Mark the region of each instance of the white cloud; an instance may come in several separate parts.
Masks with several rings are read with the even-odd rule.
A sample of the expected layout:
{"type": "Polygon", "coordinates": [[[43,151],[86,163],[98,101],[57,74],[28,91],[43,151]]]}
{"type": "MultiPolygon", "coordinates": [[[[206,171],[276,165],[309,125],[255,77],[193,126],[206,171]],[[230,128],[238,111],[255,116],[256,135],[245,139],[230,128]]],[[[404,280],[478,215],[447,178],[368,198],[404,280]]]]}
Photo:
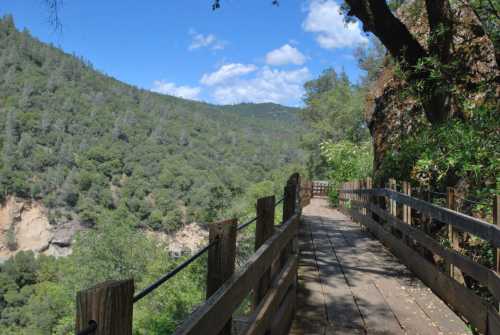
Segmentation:
{"type": "Polygon", "coordinates": [[[223,83],[232,78],[239,77],[257,70],[256,66],[252,64],[247,65],[239,63],[232,63],[221,66],[217,71],[212,73],[203,75],[200,81],[203,85],[211,86],[223,83]]]}
{"type": "Polygon", "coordinates": [[[220,50],[225,48],[226,42],[220,40],[213,34],[209,34],[205,35],[200,33],[198,33],[194,30],[190,30],[189,33],[192,39],[190,44],[188,48],[190,50],[194,50],[202,48],[208,48],[212,50],[220,50]]]}
{"type": "Polygon", "coordinates": [[[158,93],[171,95],[187,99],[198,100],[201,89],[200,87],[182,86],[178,86],[174,83],[168,82],[161,80],[157,80],[153,82],[153,87],[151,90],[158,93]]]}
{"type": "Polygon", "coordinates": [[[277,66],[291,64],[300,65],[305,64],[306,58],[297,48],[293,47],[288,44],[286,44],[281,47],[270,52],[266,56],[266,64],[271,65],[277,66]]]}
{"type": "Polygon", "coordinates": [[[311,74],[306,67],[297,70],[287,71],[283,71],[272,69],[267,66],[258,71],[254,78],[246,79],[237,79],[230,83],[216,87],[213,93],[213,97],[216,103],[223,104],[232,104],[244,102],[253,102],[257,103],[270,102],[292,105],[296,105],[300,100],[304,94],[303,87],[303,83],[310,78],[311,74]]]}
{"type": "Polygon", "coordinates": [[[360,26],[358,22],[350,22],[346,24],[343,16],[340,12],[340,6],[333,0],[312,0],[309,7],[306,19],[303,23],[303,29],[308,32],[317,33],[316,40],[322,48],[329,49],[355,47],[359,45],[368,43],[367,37],[363,35],[360,26]]]}

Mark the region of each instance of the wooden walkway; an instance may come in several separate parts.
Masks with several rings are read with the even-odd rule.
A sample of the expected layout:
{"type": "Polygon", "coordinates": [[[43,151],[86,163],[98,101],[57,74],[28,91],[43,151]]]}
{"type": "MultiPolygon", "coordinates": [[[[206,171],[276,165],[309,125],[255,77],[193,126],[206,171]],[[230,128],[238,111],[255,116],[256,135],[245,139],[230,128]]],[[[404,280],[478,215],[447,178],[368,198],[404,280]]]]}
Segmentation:
{"type": "Polygon", "coordinates": [[[465,323],[441,300],[403,265],[379,242],[344,215],[328,207],[325,199],[314,198],[309,206],[304,209],[303,218],[299,233],[300,258],[299,263],[299,288],[297,294],[297,310],[290,334],[418,334],[426,335],[447,334],[470,334],[465,323]]]}

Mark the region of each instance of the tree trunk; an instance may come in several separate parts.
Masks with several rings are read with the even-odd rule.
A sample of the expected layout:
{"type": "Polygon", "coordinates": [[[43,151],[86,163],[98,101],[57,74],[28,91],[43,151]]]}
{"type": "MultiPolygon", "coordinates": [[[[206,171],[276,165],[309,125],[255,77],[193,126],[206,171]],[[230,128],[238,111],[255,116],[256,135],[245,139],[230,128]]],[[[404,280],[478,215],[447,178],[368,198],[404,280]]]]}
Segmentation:
{"type": "Polygon", "coordinates": [[[428,120],[433,124],[441,123],[446,120],[453,114],[452,107],[452,96],[449,89],[442,83],[446,82],[446,78],[440,81],[428,81],[431,70],[425,68],[417,72],[414,67],[423,58],[432,55],[436,55],[441,64],[448,64],[450,60],[453,34],[453,23],[449,0],[425,0],[430,28],[429,52],[427,52],[411,33],[405,25],[392,13],[385,0],[345,0],[350,7],[349,15],[357,16],[363,24],[363,30],[371,32],[378,37],[394,58],[399,61],[402,69],[410,73],[409,82],[423,81],[424,85],[424,96],[423,107],[428,120]]]}
{"type": "Polygon", "coordinates": [[[400,61],[405,68],[409,68],[417,64],[418,60],[427,55],[426,51],[398,18],[393,15],[385,0],[346,0],[350,8],[349,15],[353,15],[360,19],[363,24],[363,30],[371,32],[378,37],[393,57],[400,61]]]}
{"type": "MultiPolygon", "coordinates": [[[[437,57],[441,64],[449,64],[451,57],[454,27],[453,26],[452,14],[449,0],[425,0],[426,7],[430,31],[429,38],[429,49],[431,53],[437,57]]],[[[441,122],[449,118],[453,113],[452,95],[446,87],[429,87],[429,93],[432,93],[425,109],[432,112],[427,115],[431,123],[436,123],[441,122]]]]}

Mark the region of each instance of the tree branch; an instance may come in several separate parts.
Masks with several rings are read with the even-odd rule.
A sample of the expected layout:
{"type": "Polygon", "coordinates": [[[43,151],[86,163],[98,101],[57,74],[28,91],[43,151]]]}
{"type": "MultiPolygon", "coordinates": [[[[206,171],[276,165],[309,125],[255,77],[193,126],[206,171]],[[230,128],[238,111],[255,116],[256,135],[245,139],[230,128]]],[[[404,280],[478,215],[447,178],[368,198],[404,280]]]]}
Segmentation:
{"type": "Polygon", "coordinates": [[[357,17],[363,24],[363,29],[372,33],[380,39],[391,55],[409,67],[416,65],[419,59],[426,56],[426,51],[398,18],[394,16],[385,0],[346,0],[346,3],[350,6],[350,10],[348,14],[357,17]]]}
{"type": "Polygon", "coordinates": [[[438,56],[441,62],[446,64],[450,60],[452,40],[453,40],[453,20],[449,0],[425,0],[425,3],[429,22],[430,34],[429,49],[438,56]]]}

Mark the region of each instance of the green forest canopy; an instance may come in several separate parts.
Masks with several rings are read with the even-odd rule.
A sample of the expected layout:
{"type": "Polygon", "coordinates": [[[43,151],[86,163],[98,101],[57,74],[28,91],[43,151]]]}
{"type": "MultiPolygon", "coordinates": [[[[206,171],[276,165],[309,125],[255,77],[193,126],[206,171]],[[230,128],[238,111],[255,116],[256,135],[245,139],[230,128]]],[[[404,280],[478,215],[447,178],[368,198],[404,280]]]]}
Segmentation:
{"type": "MultiPolygon", "coordinates": [[[[259,197],[282,192],[284,180],[294,171],[299,171],[306,154],[300,147],[301,136],[307,131],[297,109],[273,104],[243,104],[231,106],[217,106],[153,93],[127,85],[94,70],[89,63],[36,40],[26,31],[18,32],[11,17],[0,19],[0,130],[0,201],[12,195],[29,200],[41,201],[49,210],[51,224],[56,225],[68,221],[79,221],[91,228],[79,234],[68,257],[54,258],[21,251],[0,266],[0,334],[69,334],[74,328],[75,295],[77,291],[108,279],[133,278],[139,290],[175,266],[178,261],[167,256],[167,246],[144,236],[142,228],[172,232],[188,221],[211,222],[220,218],[239,217],[254,213],[255,200],[259,197]]],[[[201,259],[134,308],[134,332],[138,334],[169,333],[204,297],[205,260],[201,259]]]]}
{"type": "Polygon", "coordinates": [[[25,198],[41,199],[50,210],[52,223],[76,219],[92,227],[105,211],[118,209],[137,225],[169,231],[188,221],[210,221],[227,214],[249,185],[267,179],[287,165],[303,161],[304,154],[299,147],[300,136],[304,131],[297,109],[271,104],[245,104],[230,106],[216,106],[153,93],[123,84],[94,70],[90,64],[37,41],[26,31],[18,32],[10,16],[0,21],[0,70],[3,74],[0,80],[0,129],[4,130],[0,139],[0,198],[12,194],[25,198]]]}

